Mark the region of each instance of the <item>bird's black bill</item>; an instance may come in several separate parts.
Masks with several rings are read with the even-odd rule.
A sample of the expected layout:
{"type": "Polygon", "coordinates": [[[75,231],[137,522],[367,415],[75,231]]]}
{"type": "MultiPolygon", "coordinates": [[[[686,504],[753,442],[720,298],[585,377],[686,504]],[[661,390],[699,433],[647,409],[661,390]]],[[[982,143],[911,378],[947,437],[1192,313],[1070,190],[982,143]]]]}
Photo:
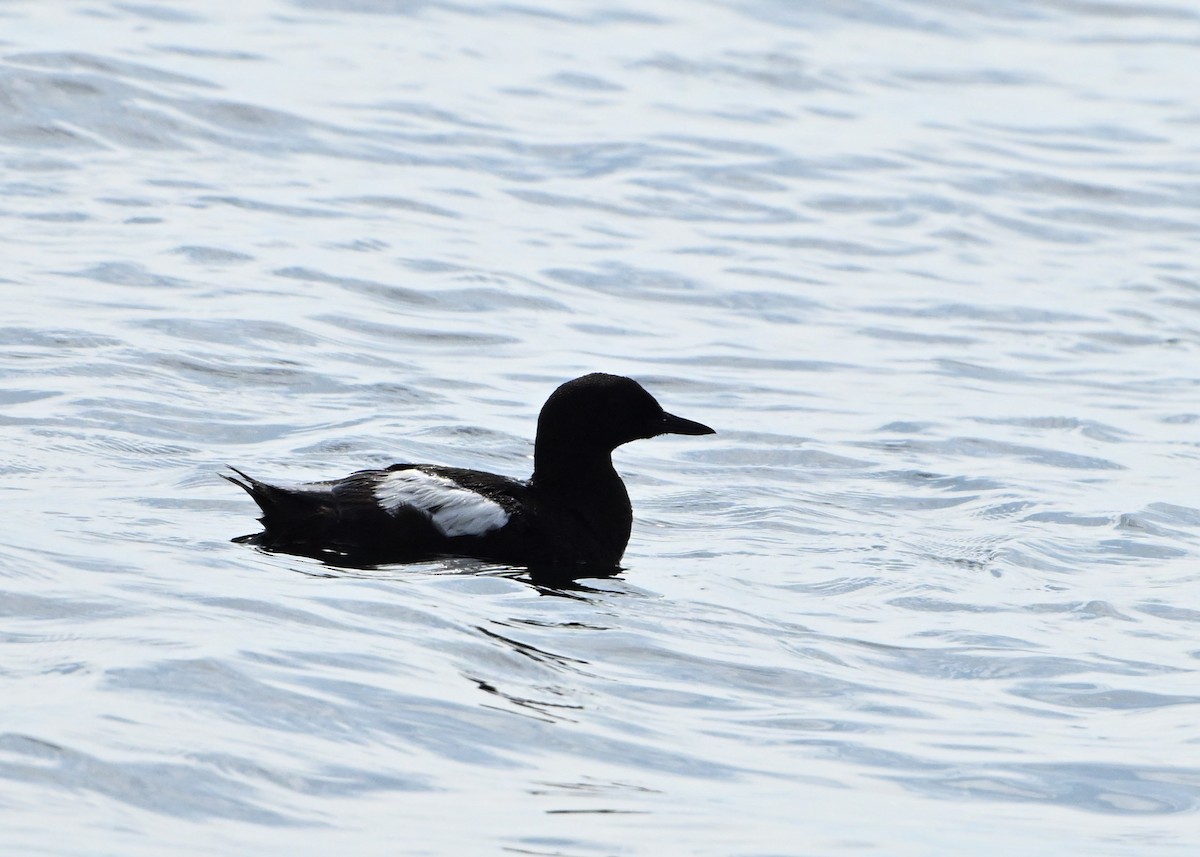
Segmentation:
{"type": "Polygon", "coordinates": [[[714,434],[715,430],[703,424],[664,412],[658,426],[660,434],[701,435],[714,434]]]}

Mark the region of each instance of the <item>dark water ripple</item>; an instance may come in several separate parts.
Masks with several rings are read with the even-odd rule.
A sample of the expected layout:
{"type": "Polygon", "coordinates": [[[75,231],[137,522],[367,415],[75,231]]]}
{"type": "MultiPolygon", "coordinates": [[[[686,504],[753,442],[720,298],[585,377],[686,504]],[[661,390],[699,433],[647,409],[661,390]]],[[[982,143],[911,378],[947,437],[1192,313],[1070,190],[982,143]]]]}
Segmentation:
{"type": "Polygon", "coordinates": [[[191,3],[23,4],[6,10],[0,69],[0,200],[6,263],[0,274],[0,486],[8,524],[0,533],[1,851],[24,854],[453,853],[1192,854],[1199,789],[1195,559],[1200,542],[1195,352],[1200,344],[1193,29],[1200,13],[1185,3],[778,2],[551,6],[362,0],[254,0],[235,11],[191,3]],[[456,562],[354,570],[259,553],[228,540],[255,527],[249,503],[215,477],[227,462],[282,479],[317,478],[406,458],[527,475],[536,408],[557,382],[595,368],[638,376],[673,410],[715,425],[717,436],[635,444],[617,453],[638,513],[623,575],[560,589],[517,570],[456,562]]]}

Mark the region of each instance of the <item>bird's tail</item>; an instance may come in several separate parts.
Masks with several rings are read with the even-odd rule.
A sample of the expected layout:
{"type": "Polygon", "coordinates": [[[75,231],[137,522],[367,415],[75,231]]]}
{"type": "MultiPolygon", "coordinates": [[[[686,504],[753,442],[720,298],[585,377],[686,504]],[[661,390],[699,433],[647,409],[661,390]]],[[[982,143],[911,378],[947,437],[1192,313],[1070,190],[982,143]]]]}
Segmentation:
{"type": "Polygon", "coordinates": [[[259,507],[263,514],[259,519],[267,530],[296,529],[298,522],[309,520],[321,513],[328,500],[324,492],[271,485],[248,475],[230,465],[230,470],[237,475],[219,474],[225,479],[246,491],[259,507]]]}

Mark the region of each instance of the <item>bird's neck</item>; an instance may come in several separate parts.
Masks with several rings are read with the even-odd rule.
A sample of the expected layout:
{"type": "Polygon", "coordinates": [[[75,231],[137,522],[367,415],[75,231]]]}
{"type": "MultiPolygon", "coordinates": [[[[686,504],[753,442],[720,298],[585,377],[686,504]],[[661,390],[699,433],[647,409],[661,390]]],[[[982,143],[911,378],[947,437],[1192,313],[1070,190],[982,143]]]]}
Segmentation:
{"type": "Polygon", "coordinates": [[[540,445],[535,448],[534,472],[528,484],[545,495],[552,495],[557,503],[574,509],[591,520],[631,521],[632,512],[628,493],[622,480],[613,467],[610,450],[591,450],[540,445]]]}
{"type": "Polygon", "coordinates": [[[589,450],[538,442],[535,446],[534,469],[530,482],[544,489],[569,492],[577,490],[590,493],[603,488],[613,482],[623,486],[612,465],[611,451],[600,449],[589,450]]]}

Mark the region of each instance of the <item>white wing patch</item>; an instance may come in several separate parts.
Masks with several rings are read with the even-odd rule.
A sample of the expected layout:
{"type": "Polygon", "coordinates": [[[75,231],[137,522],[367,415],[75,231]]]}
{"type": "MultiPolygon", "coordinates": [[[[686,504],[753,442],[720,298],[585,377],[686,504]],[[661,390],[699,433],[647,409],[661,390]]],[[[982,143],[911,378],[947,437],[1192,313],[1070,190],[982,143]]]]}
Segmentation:
{"type": "Polygon", "coordinates": [[[415,469],[390,472],[374,486],[375,497],[386,510],[393,513],[403,507],[412,507],[426,514],[446,537],[464,536],[479,536],[507,524],[510,516],[498,503],[478,493],[462,487],[450,479],[415,469]]]}

